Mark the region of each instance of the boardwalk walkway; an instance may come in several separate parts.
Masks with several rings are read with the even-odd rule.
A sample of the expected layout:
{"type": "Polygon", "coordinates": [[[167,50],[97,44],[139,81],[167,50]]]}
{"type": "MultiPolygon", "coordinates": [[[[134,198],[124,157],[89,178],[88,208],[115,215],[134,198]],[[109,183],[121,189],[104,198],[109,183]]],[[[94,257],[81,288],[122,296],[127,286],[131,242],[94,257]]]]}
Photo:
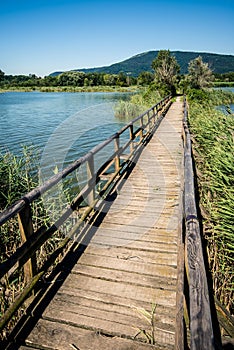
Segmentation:
{"type": "Polygon", "coordinates": [[[95,349],[135,350],[148,349],[173,349],[175,342],[178,247],[181,239],[181,205],[182,149],[181,131],[182,127],[182,103],[179,98],[172,105],[155,134],[142,152],[131,174],[119,184],[115,191],[116,198],[113,202],[105,203],[109,210],[104,209],[94,228],[90,229],[87,241],[73,250],[72,270],[67,263],[63,265],[64,270],[57,275],[48,292],[55,297],[44,306],[39,319],[28,333],[26,343],[21,349],[78,349],[82,350],[95,349]],[[153,340],[156,346],[143,344],[153,340]]]}

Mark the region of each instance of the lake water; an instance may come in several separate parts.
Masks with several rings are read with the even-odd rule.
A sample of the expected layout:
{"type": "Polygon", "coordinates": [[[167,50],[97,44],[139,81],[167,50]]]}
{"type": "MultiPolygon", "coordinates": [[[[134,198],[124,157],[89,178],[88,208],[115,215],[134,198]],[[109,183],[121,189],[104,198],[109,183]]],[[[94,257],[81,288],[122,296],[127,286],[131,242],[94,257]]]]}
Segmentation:
{"type": "MultiPolygon", "coordinates": [[[[1,125],[0,134],[0,149],[2,154],[9,150],[16,154],[20,153],[22,149],[22,145],[33,145],[40,151],[41,165],[53,169],[56,167],[60,170],[73,161],[86,153],[96,145],[121,128],[124,124],[114,117],[114,105],[120,99],[125,99],[129,98],[129,94],[117,93],[52,93],[30,92],[8,92],[6,93],[0,93],[0,121],[1,125]]],[[[105,150],[101,160],[105,159],[107,150],[105,150]]],[[[223,88],[226,90],[230,90],[234,92],[234,88],[223,88]]],[[[234,104],[231,106],[234,111],[234,104]]]]}
{"type": "MultiPolygon", "coordinates": [[[[230,92],[234,93],[234,88],[232,87],[224,87],[220,88],[214,88],[217,89],[221,89],[225,91],[232,91],[230,92]]],[[[222,112],[226,113],[226,107],[224,106],[220,106],[219,108],[222,112]]],[[[234,104],[230,104],[230,108],[232,112],[233,114],[234,112],[234,104]]]]}
{"type": "Polygon", "coordinates": [[[116,93],[52,93],[30,92],[9,92],[5,93],[0,93],[0,108],[1,138],[0,142],[1,154],[9,150],[16,154],[20,153],[22,149],[22,145],[35,145],[39,150],[44,163],[54,163],[60,169],[86,153],[94,146],[120,129],[123,125],[114,115],[114,105],[120,99],[127,99],[130,94],[116,93]]]}

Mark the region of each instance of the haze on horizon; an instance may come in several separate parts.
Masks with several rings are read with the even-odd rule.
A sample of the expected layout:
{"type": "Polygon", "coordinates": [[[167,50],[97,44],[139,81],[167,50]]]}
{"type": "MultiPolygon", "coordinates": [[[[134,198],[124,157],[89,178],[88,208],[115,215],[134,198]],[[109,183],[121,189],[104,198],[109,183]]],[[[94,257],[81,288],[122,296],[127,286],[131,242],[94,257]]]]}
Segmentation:
{"type": "Polygon", "coordinates": [[[1,4],[0,21],[0,30],[1,50],[0,69],[7,74],[35,74],[39,76],[49,75],[51,72],[110,65],[146,51],[165,49],[173,51],[191,51],[227,54],[234,54],[234,42],[233,38],[234,26],[233,18],[234,12],[234,0],[198,0],[189,2],[184,0],[168,0],[165,4],[163,0],[127,1],[123,0],[110,2],[105,0],[96,1],[92,0],[82,1],[76,0],[36,0],[32,2],[28,0],[21,1],[9,0],[1,4]]]}

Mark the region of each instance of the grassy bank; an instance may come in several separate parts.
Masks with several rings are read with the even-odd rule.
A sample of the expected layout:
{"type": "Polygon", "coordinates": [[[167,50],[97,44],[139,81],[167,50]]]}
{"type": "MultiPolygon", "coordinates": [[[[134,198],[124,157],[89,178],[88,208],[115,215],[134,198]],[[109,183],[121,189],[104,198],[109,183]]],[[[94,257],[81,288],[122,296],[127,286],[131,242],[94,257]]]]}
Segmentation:
{"type": "Polygon", "coordinates": [[[213,285],[216,296],[227,309],[233,314],[234,312],[234,278],[233,274],[234,254],[234,232],[233,228],[234,216],[234,156],[233,152],[234,146],[234,120],[233,116],[218,111],[215,106],[221,104],[234,103],[234,94],[219,92],[191,91],[189,98],[189,121],[193,139],[193,146],[198,179],[201,212],[203,219],[203,224],[204,236],[207,243],[207,250],[210,267],[213,277],[213,285]]]}
{"type": "Polygon", "coordinates": [[[217,82],[213,82],[212,85],[215,87],[234,87],[234,82],[228,82],[222,81],[224,82],[218,81],[217,82]]]}
{"type": "Polygon", "coordinates": [[[89,86],[85,87],[67,86],[60,86],[52,87],[54,86],[46,87],[13,87],[5,89],[0,88],[0,93],[7,92],[30,92],[34,91],[43,92],[134,92],[138,91],[138,86],[136,85],[134,86],[125,87],[115,86],[89,86]]]}

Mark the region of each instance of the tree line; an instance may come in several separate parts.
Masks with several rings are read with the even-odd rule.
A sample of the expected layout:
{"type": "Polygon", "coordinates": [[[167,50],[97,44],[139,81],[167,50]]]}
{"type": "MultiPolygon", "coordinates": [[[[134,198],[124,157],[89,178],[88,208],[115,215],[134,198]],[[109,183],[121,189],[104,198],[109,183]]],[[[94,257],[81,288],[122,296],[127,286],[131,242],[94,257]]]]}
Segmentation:
{"type": "Polygon", "coordinates": [[[46,87],[69,86],[73,87],[104,86],[116,86],[125,87],[138,84],[137,78],[127,75],[122,72],[118,74],[108,74],[93,72],[95,73],[87,73],[76,71],[71,71],[62,73],[57,76],[52,76],[50,75],[43,78],[39,77],[34,74],[27,75],[5,75],[5,73],[0,70],[0,88],[21,87],[46,87]]]}
{"type": "Polygon", "coordinates": [[[188,74],[184,75],[180,75],[180,67],[174,55],[168,50],[161,50],[153,61],[152,66],[154,73],[148,71],[144,71],[139,74],[137,78],[121,72],[118,74],[110,74],[98,72],[93,72],[85,73],[81,71],[72,71],[64,72],[56,76],[49,75],[43,78],[39,77],[34,74],[24,75],[7,75],[0,69],[0,88],[7,89],[12,87],[19,88],[29,87],[29,88],[52,87],[82,87],[105,86],[109,86],[126,87],[136,85],[143,86],[147,86],[153,83],[157,86],[160,91],[169,92],[175,94],[177,89],[186,90],[189,86],[193,88],[202,88],[208,86],[215,81],[230,82],[234,82],[234,72],[219,74],[213,74],[207,63],[203,63],[201,55],[190,61],[188,67],[188,74]]]}

